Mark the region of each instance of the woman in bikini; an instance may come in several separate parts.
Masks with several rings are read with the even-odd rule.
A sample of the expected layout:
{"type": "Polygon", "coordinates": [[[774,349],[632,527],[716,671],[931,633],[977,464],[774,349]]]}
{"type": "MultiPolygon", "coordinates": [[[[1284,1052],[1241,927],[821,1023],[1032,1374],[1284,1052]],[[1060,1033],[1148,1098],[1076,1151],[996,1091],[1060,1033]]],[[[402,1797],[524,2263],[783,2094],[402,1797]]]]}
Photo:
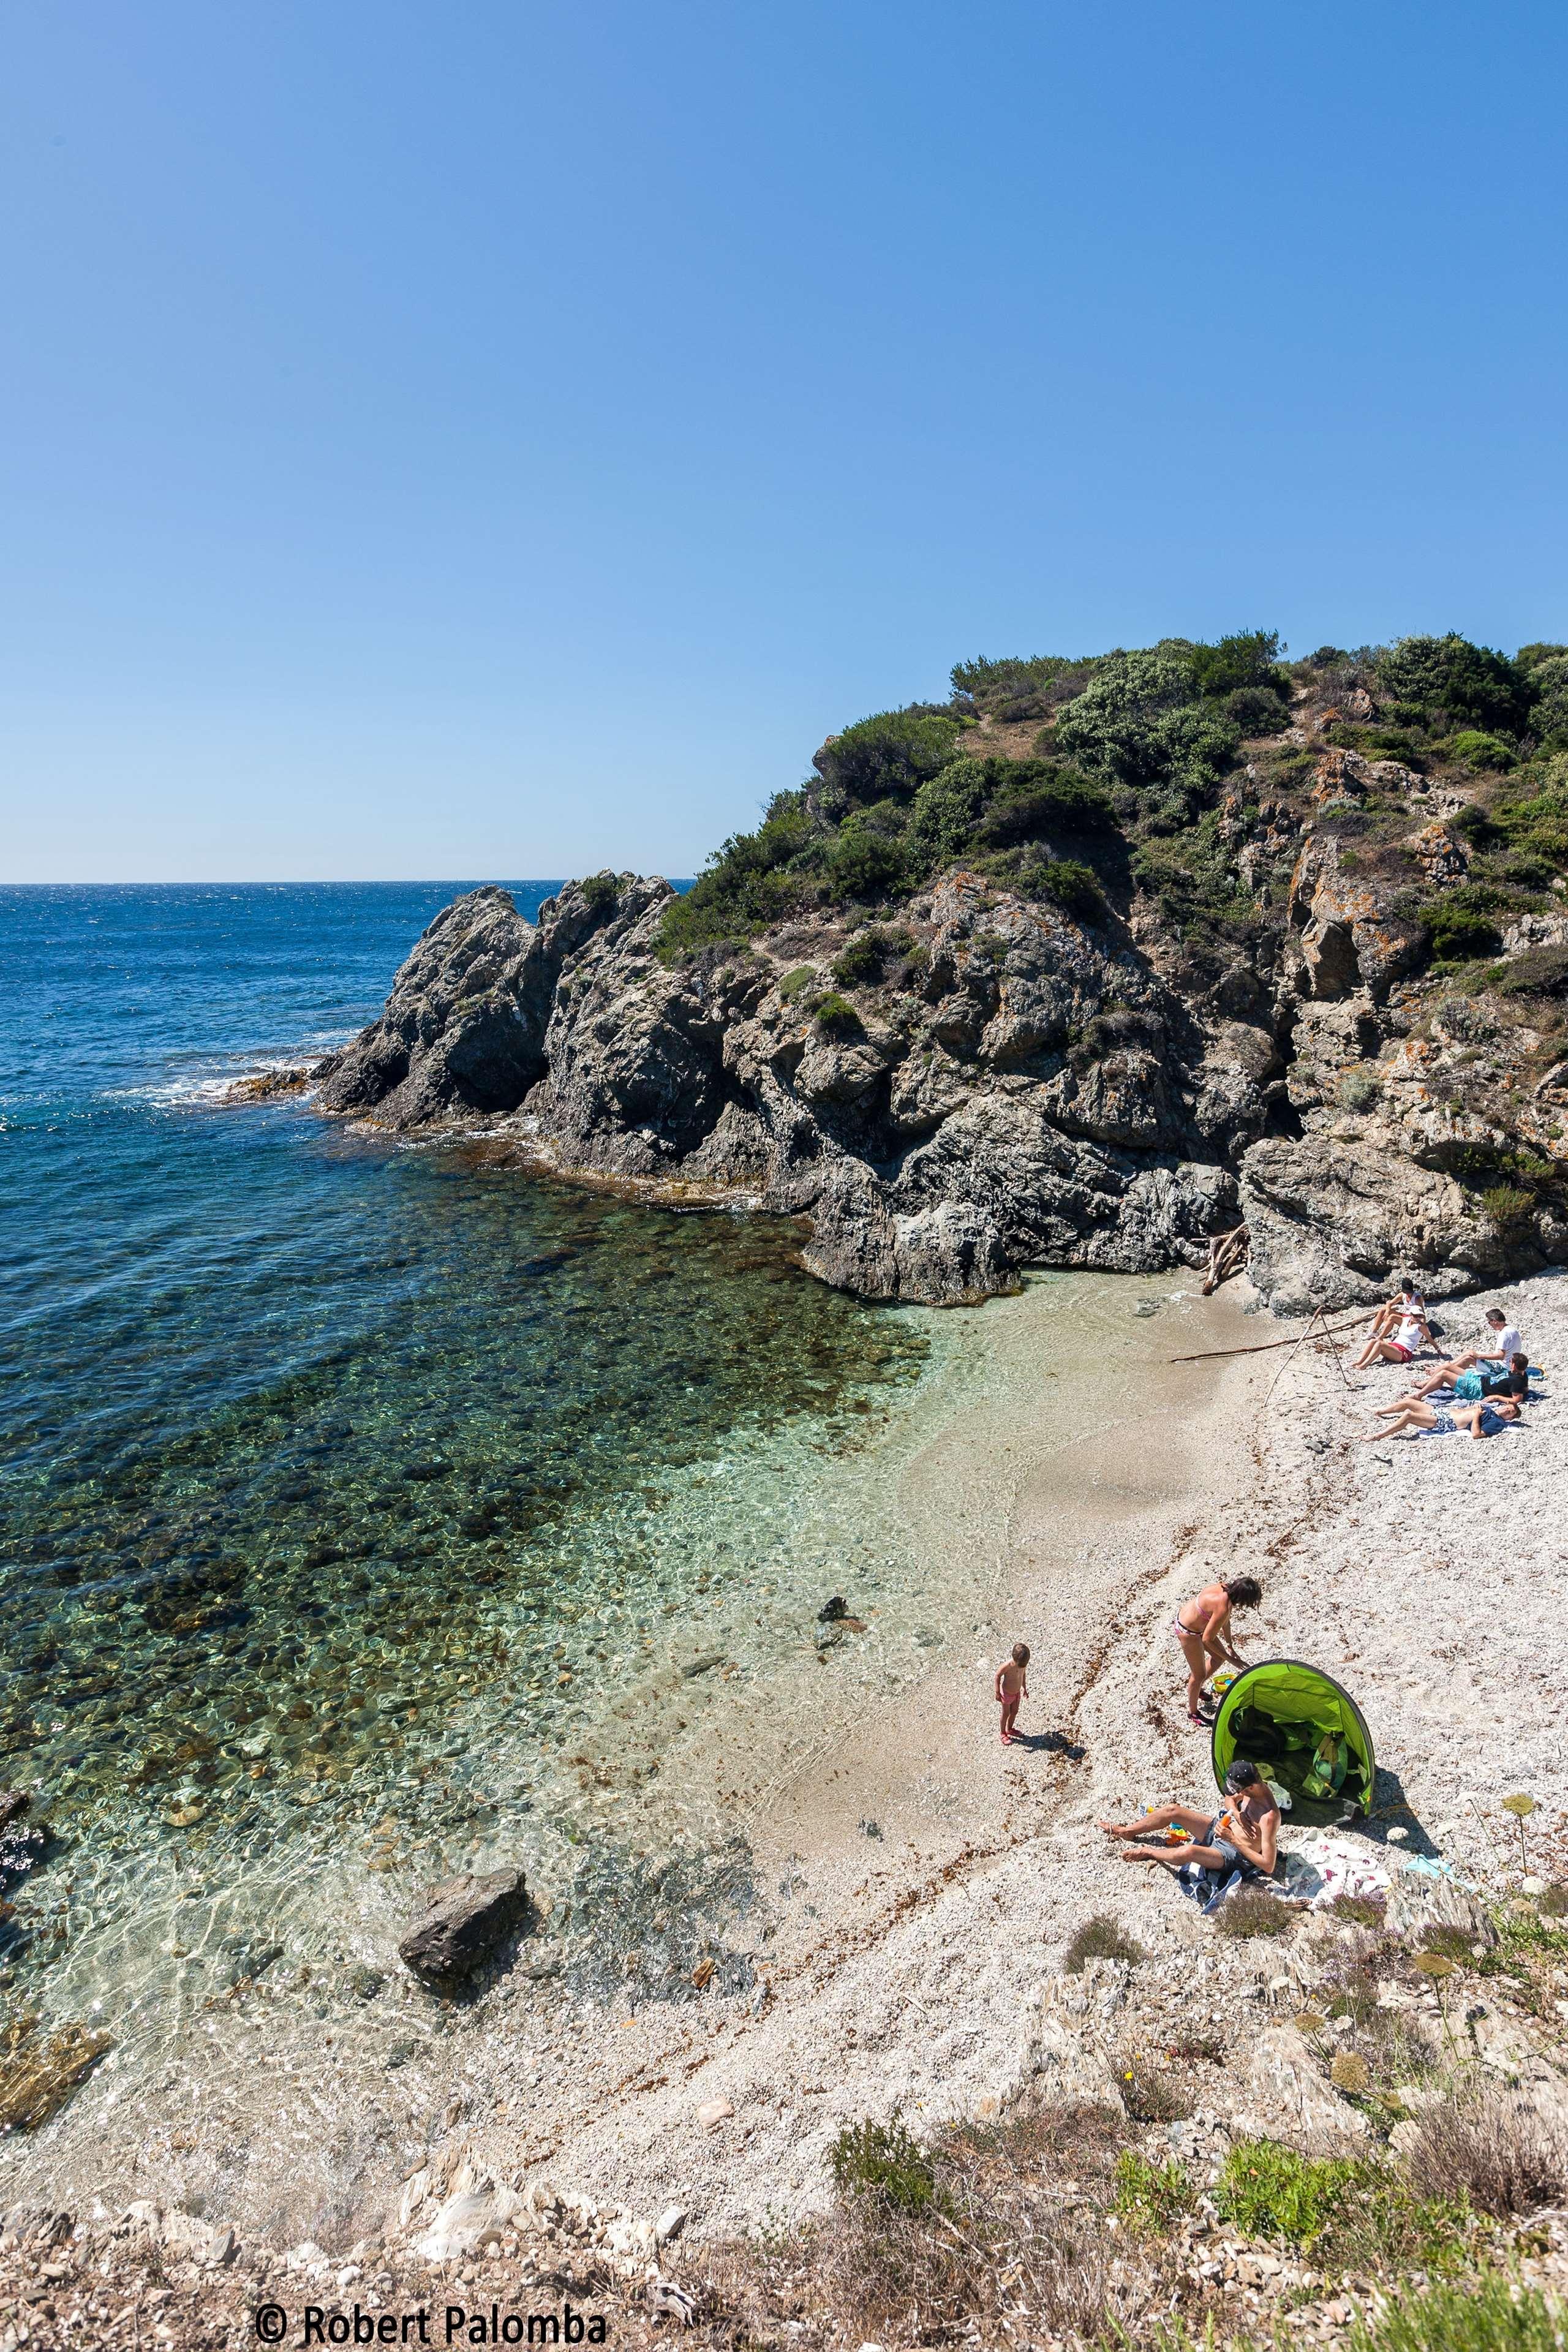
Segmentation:
{"type": "Polygon", "coordinates": [[[1187,1708],[1190,1723],[1200,1727],[1205,1721],[1199,1704],[1209,1677],[1227,1662],[1240,1667],[1246,1665],[1229,1638],[1232,1609],[1257,1607],[1264,1595],[1260,1582],[1251,1576],[1238,1576],[1210,1583],[1178,1611],[1171,1627],[1188,1667],[1187,1708]]]}
{"type": "Polygon", "coordinates": [[[1228,1872],[1240,1864],[1270,1877],[1277,1865],[1280,1810],[1257,1765],[1237,1757],[1226,1772],[1226,1807],[1216,1815],[1175,1804],[1155,1809],[1137,1822],[1117,1825],[1102,1820],[1097,1824],[1108,1836],[1120,1841],[1141,1841],[1123,1845],[1125,1859],[1156,1863],[1173,1868],[1194,1862],[1205,1871],[1228,1872]],[[1158,1844],[1141,1842],[1173,1826],[1188,1832],[1188,1843],[1158,1844]]]}

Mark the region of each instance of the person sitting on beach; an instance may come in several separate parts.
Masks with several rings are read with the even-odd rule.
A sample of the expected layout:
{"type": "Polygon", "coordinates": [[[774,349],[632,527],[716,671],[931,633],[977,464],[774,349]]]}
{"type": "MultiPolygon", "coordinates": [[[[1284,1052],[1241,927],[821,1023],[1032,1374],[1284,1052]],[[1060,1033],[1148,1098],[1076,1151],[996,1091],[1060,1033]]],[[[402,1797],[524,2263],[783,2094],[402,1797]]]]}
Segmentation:
{"type": "Polygon", "coordinates": [[[1109,1837],[1122,1842],[1126,1859],[1163,1864],[1173,1869],[1193,1862],[1205,1872],[1228,1873],[1240,1865],[1265,1876],[1273,1876],[1277,1864],[1280,1811],[1270,1788],[1257,1765],[1237,1756],[1227,1769],[1225,1780],[1226,1804],[1217,1815],[1177,1804],[1156,1808],[1133,1823],[1115,1824],[1102,1819],[1097,1824],[1109,1837]],[[1144,1842],[1172,1827],[1189,1832],[1185,1842],[1155,1843],[1144,1842]]]}
{"type": "Polygon", "coordinates": [[[1387,1307],[1380,1310],[1372,1333],[1352,1369],[1363,1370],[1378,1360],[1408,1364],[1421,1346],[1435,1345],[1425,1314],[1425,1304],[1409,1286],[1394,1306],[1394,1318],[1391,1328],[1383,1319],[1392,1312],[1387,1307]]]}
{"type": "Polygon", "coordinates": [[[1177,1611],[1172,1627],[1188,1667],[1187,1706],[1189,1723],[1198,1726],[1205,1721],[1199,1706],[1208,1679],[1226,1662],[1244,1668],[1246,1663],[1234,1647],[1230,1636],[1232,1610],[1255,1608],[1262,1601],[1263,1588],[1257,1579],[1245,1575],[1212,1582],[1177,1611]]]}
{"type": "Polygon", "coordinates": [[[1407,1276],[1402,1278],[1399,1294],[1376,1310],[1368,1343],[1391,1337],[1400,1321],[1411,1316],[1425,1318],[1426,1301],[1414,1278],[1407,1276]]]}
{"type": "Polygon", "coordinates": [[[1437,1380],[1445,1382],[1473,1368],[1494,1372],[1507,1372],[1511,1358],[1523,1352],[1523,1341],[1518,1328],[1510,1323],[1502,1309],[1494,1307],[1487,1310],[1486,1320],[1489,1328],[1491,1345],[1460,1353],[1437,1367],[1437,1380]]]}
{"type": "Polygon", "coordinates": [[[1502,1369],[1494,1369],[1489,1362],[1467,1367],[1456,1360],[1442,1365],[1394,1405],[1374,1408],[1381,1414],[1402,1409],[1405,1403],[1438,1395],[1444,1404],[1455,1398],[1466,1402],[1498,1395],[1508,1396],[1521,1403],[1529,1400],[1529,1358],[1523,1350],[1515,1350],[1502,1369]]]}
{"type": "Polygon", "coordinates": [[[1014,1646],[1009,1657],[995,1672],[995,1697],[1001,1708],[1001,1744],[1012,1744],[1016,1716],[1021,1699],[1027,1696],[1026,1668],[1031,1654],[1028,1646],[1021,1643],[1014,1646]]]}
{"type": "Polygon", "coordinates": [[[1398,1410],[1398,1417],[1361,1435],[1356,1442],[1370,1443],[1403,1434],[1424,1433],[1452,1434],[1463,1427],[1473,1439],[1492,1436],[1521,1417],[1521,1406],[1516,1399],[1500,1397],[1471,1403],[1457,1403],[1440,1412],[1424,1398],[1410,1398],[1398,1410]]]}

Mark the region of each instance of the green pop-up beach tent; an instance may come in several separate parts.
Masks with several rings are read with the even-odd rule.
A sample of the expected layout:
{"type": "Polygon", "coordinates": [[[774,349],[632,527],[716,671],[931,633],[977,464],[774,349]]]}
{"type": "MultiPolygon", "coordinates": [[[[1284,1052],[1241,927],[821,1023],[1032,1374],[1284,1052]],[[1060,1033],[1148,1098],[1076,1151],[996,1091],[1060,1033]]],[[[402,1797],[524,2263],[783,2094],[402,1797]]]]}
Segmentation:
{"type": "Polygon", "coordinates": [[[1226,1768],[1238,1754],[1257,1763],[1266,1777],[1289,1791],[1294,1819],[1315,1823],[1352,1819],[1371,1810],[1376,1765],[1372,1738],[1363,1716],[1349,1694],[1322,1671],[1295,1660],[1272,1660],[1246,1668],[1225,1693],[1213,1726],[1212,1754],[1215,1780],[1223,1790],[1226,1768]]]}

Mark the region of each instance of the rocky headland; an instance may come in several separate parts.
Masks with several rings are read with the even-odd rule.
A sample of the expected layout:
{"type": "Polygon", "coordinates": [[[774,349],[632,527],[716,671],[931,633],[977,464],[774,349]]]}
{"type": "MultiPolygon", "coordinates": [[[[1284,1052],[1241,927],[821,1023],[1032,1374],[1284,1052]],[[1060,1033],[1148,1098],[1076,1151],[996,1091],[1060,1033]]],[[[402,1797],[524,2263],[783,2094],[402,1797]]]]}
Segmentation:
{"type": "Polygon", "coordinates": [[[1438,1297],[1568,1261],[1563,1173],[1568,965],[1568,752],[1552,749],[1559,649],[1528,648],[1511,663],[1450,637],[1279,665],[1271,638],[1256,636],[1091,661],[962,665],[952,702],[867,719],[821,747],[808,785],[777,796],[758,833],[729,842],[688,897],[662,879],[602,873],[569,885],[529,924],[499,887],[456,899],[416,942],[377,1022],[309,1076],[321,1108],[408,1131],[486,1126],[538,1165],[677,1202],[738,1201],[809,1219],[808,1270],[862,1297],[958,1305],[1006,1290],[1037,1265],[1145,1273],[1205,1260],[1209,1238],[1245,1222],[1258,1293],[1282,1313],[1366,1302],[1407,1266],[1438,1297]]]}

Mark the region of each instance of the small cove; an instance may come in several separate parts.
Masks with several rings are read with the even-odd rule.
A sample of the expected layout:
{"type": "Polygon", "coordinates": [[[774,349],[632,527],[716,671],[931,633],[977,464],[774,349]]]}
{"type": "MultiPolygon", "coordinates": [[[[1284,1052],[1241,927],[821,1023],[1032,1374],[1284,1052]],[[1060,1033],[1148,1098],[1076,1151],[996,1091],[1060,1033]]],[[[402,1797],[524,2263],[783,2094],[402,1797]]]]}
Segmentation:
{"type": "MultiPolygon", "coordinates": [[[[0,1622],[1,1782],[37,1787],[61,1845],[23,1890],[0,1966],[5,2008],[105,2031],[114,2050],[52,2124],[7,2147],[5,2170],[27,2195],[143,2183],[192,2206],[321,2232],[343,2225],[462,2100],[467,2025],[407,1980],[393,1954],[419,1888],[449,1870],[521,1861],[539,1900],[526,1954],[559,2013],[635,2015],[643,2003],[688,2000],[703,1959],[718,1992],[746,1999],[784,1888],[757,1885],[751,1832],[779,1791],[861,1715],[971,1641],[1006,1538],[1006,1470],[963,1494],[934,1472],[942,1432],[969,1409],[1067,1427],[1073,1383],[990,1344],[998,1316],[865,1308],[799,1273],[795,1228],[767,1219],[678,1215],[529,1178],[468,1145],[399,1146],[323,1122],[293,1102],[216,1110],[210,1089],[236,1070],[321,1048],[375,1008],[398,958],[448,890],[426,895],[12,893],[10,940],[23,1013],[3,1143],[27,1198],[7,1308],[0,1622]],[[866,1629],[819,1651],[816,1612],[839,1591],[866,1629]],[[50,1060],[35,1039],[63,1021],[72,1052],[50,1060]],[[300,973],[327,938],[342,944],[302,992],[300,973]]],[[[1044,1276],[1066,1369],[1090,1339],[1118,1361],[1137,1287],[1111,1277],[1044,1276]]]]}

